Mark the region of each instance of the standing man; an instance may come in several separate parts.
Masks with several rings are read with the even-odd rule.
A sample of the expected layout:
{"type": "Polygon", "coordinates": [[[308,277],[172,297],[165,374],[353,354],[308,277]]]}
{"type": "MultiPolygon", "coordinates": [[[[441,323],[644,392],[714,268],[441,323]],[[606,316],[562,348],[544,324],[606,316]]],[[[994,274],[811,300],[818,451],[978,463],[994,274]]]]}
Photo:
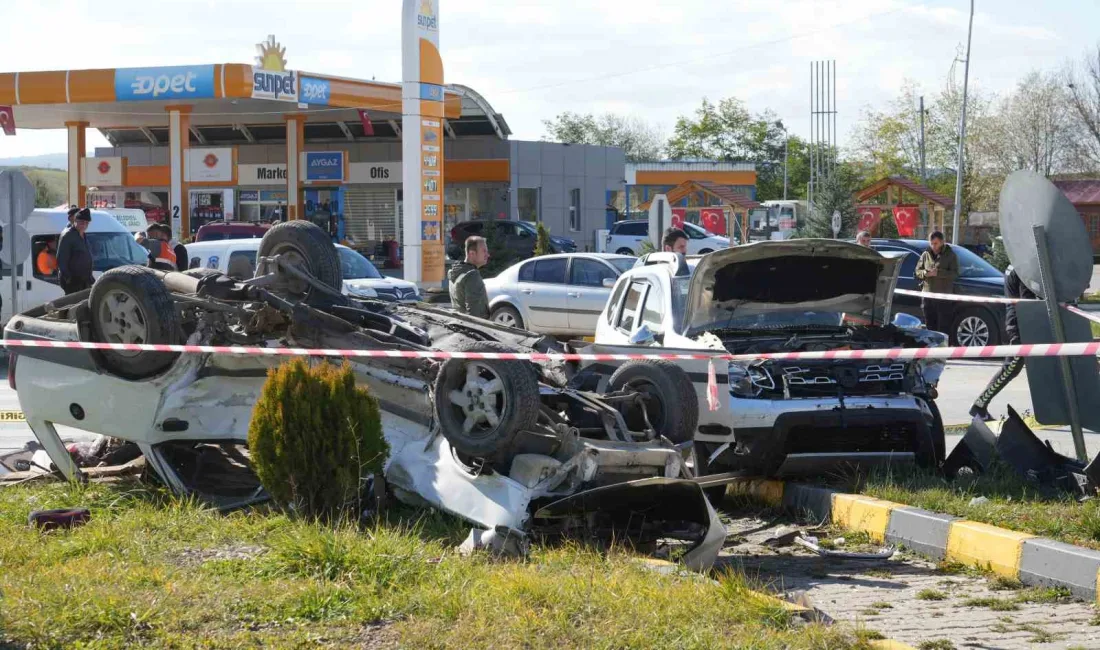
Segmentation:
{"type": "MultiPolygon", "coordinates": [[[[922,293],[931,293],[949,294],[954,292],[954,283],[959,271],[958,259],[951,246],[945,243],[944,233],[935,230],[929,237],[930,248],[922,253],[915,271],[916,278],[922,281],[922,293]]],[[[922,308],[924,312],[927,328],[931,330],[946,333],[952,325],[954,313],[954,304],[950,301],[925,297],[922,301],[922,308]]]]}
{"type": "MultiPolygon", "coordinates": [[[[1026,363],[1023,357],[1005,358],[1001,367],[975,402],[969,412],[972,417],[979,417],[985,422],[993,419],[988,411],[988,407],[994,397],[1011,381],[1018,375],[1026,363]]],[[[1039,297],[1023,283],[1013,267],[1009,266],[1005,273],[1005,298],[1035,300],[1039,297]]],[[[1021,340],[1019,333],[1015,303],[1006,305],[1005,330],[1008,337],[1007,345],[1019,345],[1021,340]]]]}
{"type": "Polygon", "coordinates": [[[485,319],[489,318],[488,298],[484,283],[479,271],[489,260],[489,253],[485,238],[478,236],[470,236],[465,241],[465,261],[454,265],[448,273],[449,289],[452,305],[457,312],[485,319]]]}
{"type": "Polygon", "coordinates": [[[871,247],[871,235],[868,231],[864,230],[858,233],[856,237],[856,243],[864,247],[871,247]]]}
{"type": "Polygon", "coordinates": [[[153,224],[148,229],[148,237],[145,244],[150,251],[150,266],[155,269],[171,272],[177,270],[176,256],[169,243],[171,228],[165,224],[153,224]]]}
{"type": "Polygon", "coordinates": [[[687,255],[687,250],[688,236],[682,229],[676,228],[669,228],[666,232],[663,239],[663,251],[679,253],[681,255],[687,255]]]}
{"type": "Polygon", "coordinates": [[[93,259],[87,242],[86,231],[91,220],[90,210],[83,208],[74,213],[72,226],[64,230],[57,248],[57,263],[59,271],[59,283],[66,295],[78,292],[90,288],[94,281],[93,274],[93,259]]]}

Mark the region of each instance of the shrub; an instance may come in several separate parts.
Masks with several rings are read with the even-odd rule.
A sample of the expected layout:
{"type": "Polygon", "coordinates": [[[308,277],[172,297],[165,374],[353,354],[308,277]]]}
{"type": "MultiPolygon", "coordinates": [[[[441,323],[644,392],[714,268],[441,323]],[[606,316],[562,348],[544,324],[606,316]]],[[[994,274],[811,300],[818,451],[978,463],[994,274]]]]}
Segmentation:
{"type": "Polygon", "coordinates": [[[550,234],[545,225],[541,221],[536,224],[536,242],[534,250],[534,256],[540,256],[552,253],[550,234]]]}
{"type": "Polygon", "coordinates": [[[380,475],[389,451],[382,433],[381,417],[377,401],[364,389],[356,385],[350,365],[336,366],[327,362],[310,365],[305,359],[296,359],[270,371],[252,416],[248,440],[253,467],[263,486],[277,503],[309,518],[330,519],[359,506],[365,478],[372,474],[380,475]]]}

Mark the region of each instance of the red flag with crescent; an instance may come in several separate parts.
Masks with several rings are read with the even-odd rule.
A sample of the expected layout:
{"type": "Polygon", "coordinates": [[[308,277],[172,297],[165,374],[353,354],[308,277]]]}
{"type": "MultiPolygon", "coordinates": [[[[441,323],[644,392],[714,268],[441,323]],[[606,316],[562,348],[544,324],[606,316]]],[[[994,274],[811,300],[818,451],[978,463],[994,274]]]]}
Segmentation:
{"type": "Polygon", "coordinates": [[[686,218],[686,208],[675,208],[671,209],[672,215],[671,227],[676,228],[683,228],[683,225],[686,218]]]}
{"type": "Polygon", "coordinates": [[[900,237],[911,237],[915,235],[916,229],[919,222],[919,207],[916,205],[897,204],[893,209],[893,214],[897,227],[898,232],[900,237]]]}
{"type": "Polygon", "coordinates": [[[5,135],[13,136],[16,135],[16,127],[13,109],[11,106],[0,106],[0,127],[5,135]]]}
{"type": "Polygon", "coordinates": [[[857,209],[859,214],[858,231],[867,231],[873,235],[877,234],[879,225],[882,215],[882,208],[871,206],[861,206],[857,209]]]}

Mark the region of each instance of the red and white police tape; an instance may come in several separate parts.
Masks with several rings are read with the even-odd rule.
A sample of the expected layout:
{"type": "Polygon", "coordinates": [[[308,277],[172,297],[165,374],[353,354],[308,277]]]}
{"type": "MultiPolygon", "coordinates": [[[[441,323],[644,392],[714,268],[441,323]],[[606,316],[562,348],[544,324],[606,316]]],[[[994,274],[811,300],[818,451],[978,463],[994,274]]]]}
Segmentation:
{"type": "Polygon", "coordinates": [[[1100,341],[1084,343],[1007,345],[976,347],[951,347],[848,350],[754,354],[732,354],[702,350],[690,353],[538,353],[454,352],[439,350],[326,349],[245,347],[227,346],[126,344],[8,339],[2,342],[6,348],[41,348],[239,355],[244,356],[310,356],[355,358],[450,359],[544,361],[627,361],[656,359],[677,361],[696,360],[716,360],[741,361],[761,359],[804,360],[881,359],[897,360],[1026,357],[1052,357],[1095,356],[1100,354],[1100,341]]]}

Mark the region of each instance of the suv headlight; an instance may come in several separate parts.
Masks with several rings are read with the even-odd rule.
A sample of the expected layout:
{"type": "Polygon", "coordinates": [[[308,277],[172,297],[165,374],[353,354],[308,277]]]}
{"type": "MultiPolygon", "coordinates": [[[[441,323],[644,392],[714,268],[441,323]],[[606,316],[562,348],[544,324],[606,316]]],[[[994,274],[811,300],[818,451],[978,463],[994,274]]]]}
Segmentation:
{"type": "Polygon", "coordinates": [[[353,296],[367,298],[377,298],[377,292],[369,287],[354,287],[356,288],[348,287],[348,293],[353,296]]]}
{"type": "Polygon", "coordinates": [[[754,398],[760,395],[763,389],[774,389],[775,385],[774,380],[766,368],[759,362],[740,362],[730,361],[729,366],[729,378],[730,392],[736,396],[746,398],[754,398]]]}

